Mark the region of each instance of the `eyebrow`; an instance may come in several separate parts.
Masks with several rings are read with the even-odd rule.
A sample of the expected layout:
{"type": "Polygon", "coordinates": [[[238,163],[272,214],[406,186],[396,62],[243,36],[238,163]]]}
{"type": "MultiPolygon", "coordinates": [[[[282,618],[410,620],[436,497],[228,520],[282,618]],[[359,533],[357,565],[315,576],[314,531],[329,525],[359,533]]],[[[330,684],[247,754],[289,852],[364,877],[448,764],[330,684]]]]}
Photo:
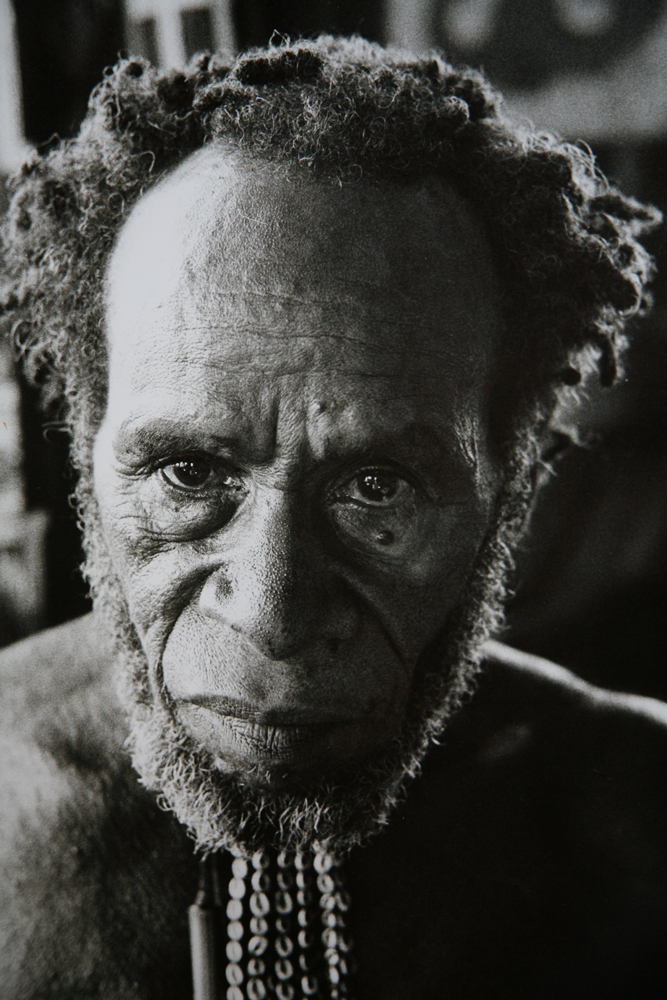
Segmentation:
{"type": "Polygon", "coordinates": [[[139,463],[170,454],[197,451],[214,453],[223,452],[237,452],[247,450],[247,445],[238,434],[222,435],[203,430],[194,421],[190,427],[183,427],[183,420],[171,420],[163,418],[151,418],[139,421],[135,418],[129,418],[121,424],[113,443],[114,456],[121,461],[135,461],[139,463]]]}

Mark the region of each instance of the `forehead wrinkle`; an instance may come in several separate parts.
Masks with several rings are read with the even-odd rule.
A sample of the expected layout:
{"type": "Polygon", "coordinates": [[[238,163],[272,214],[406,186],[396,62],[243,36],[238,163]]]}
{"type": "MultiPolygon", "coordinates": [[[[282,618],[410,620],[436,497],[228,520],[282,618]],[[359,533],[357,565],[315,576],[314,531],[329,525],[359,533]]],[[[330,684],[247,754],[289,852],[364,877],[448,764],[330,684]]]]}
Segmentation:
{"type": "MultiPolygon", "coordinates": [[[[260,329],[256,323],[246,322],[234,322],[230,320],[188,326],[187,331],[183,331],[183,339],[190,333],[218,334],[243,332],[273,340],[304,341],[312,341],[314,333],[322,340],[338,341],[343,344],[361,347],[365,350],[383,353],[404,351],[406,347],[412,346],[408,336],[396,344],[388,343],[375,333],[372,337],[364,336],[368,332],[360,328],[358,335],[314,328],[302,333],[292,328],[281,330],[277,324],[260,329]]],[[[444,331],[438,331],[429,324],[409,319],[394,319],[388,316],[382,318],[382,325],[400,331],[425,333],[429,334],[435,346],[430,349],[422,343],[419,347],[421,356],[441,357],[441,353],[436,349],[440,339],[444,340],[444,331]]]]}
{"type": "MultiPolygon", "coordinates": [[[[162,384],[177,385],[179,392],[189,393],[183,374],[198,381],[214,371],[223,378],[239,372],[257,374],[267,379],[330,374],[356,379],[425,380],[424,368],[430,361],[439,365],[445,360],[448,369],[455,372],[463,390],[475,373],[466,350],[466,340],[454,345],[443,333],[441,345],[437,334],[430,338],[431,348],[407,336],[396,343],[379,336],[328,331],[267,330],[231,323],[220,326],[213,323],[183,330],[163,331],[155,327],[152,336],[156,351],[173,363],[159,371],[162,384]],[[241,332],[252,335],[252,343],[232,345],[231,340],[241,332]],[[280,357],[273,352],[276,344],[293,345],[294,351],[280,357]],[[336,356],[322,356],[322,347],[327,343],[337,344],[336,356]],[[364,358],[374,364],[379,360],[383,362],[380,369],[366,369],[364,358]],[[204,340],[208,349],[201,353],[195,347],[204,340]],[[220,342],[220,352],[215,349],[216,341],[220,342]],[[164,333],[169,337],[170,344],[165,343],[164,333]]],[[[129,342],[119,353],[117,361],[122,368],[127,354],[133,357],[132,379],[137,387],[153,384],[155,376],[154,355],[148,351],[143,358],[135,358],[133,344],[129,342]]],[[[490,362],[480,356],[476,365],[487,368],[490,362]]],[[[193,391],[201,391],[198,385],[193,391]]]]}
{"type": "MultiPolygon", "coordinates": [[[[351,348],[367,356],[377,356],[400,364],[402,370],[430,361],[439,362],[446,360],[448,367],[458,369],[464,378],[471,368],[469,352],[475,345],[476,363],[487,369],[492,363],[492,351],[485,352],[468,337],[469,330],[463,330],[459,337],[448,336],[444,330],[435,329],[426,320],[394,318],[385,315],[371,333],[360,324],[358,331],[339,331],[316,324],[305,330],[279,323],[269,324],[220,318],[214,322],[202,322],[167,332],[179,340],[184,358],[190,366],[195,367],[199,364],[195,350],[196,336],[206,335],[210,344],[220,339],[221,352],[231,347],[225,335],[247,334],[254,339],[252,344],[245,343],[236,349],[237,359],[228,353],[221,360],[209,355],[203,367],[212,367],[222,372],[248,369],[266,374],[271,370],[260,366],[276,343],[293,344],[298,351],[300,344],[310,348],[308,366],[304,367],[305,358],[297,359],[302,368],[292,368],[290,360],[284,359],[279,369],[272,369],[276,376],[285,373],[295,374],[319,371],[319,366],[314,357],[324,343],[336,343],[340,349],[351,348]],[[393,336],[384,337],[382,331],[389,331],[393,336]]],[[[361,372],[351,367],[347,361],[337,369],[328,358],[326,364],[331,371],[348,372],[352,376],[361,372]]],[[[383,372],[392,378],[394,373],[388,364],[383,372]]],[[[154,336],[159,337],[161,331],[156,327],[154,336]]],[[[298,327],[304,325],[302,316],[298,327]]],[[[163,344],[155,345],[164,350],[163,344]]]]}
{"type": "MultiPolygon", "coordinates": [[[[332,313],[340,316],[341,324],[346,314],[351,314],[363,329],[363,322],[378,322],[388,329],[419,331],[437,338],[438,328],[425,319],[423,310],[408,294],[397,288],[392,288],[392,295],[402,298],[405,312],[397,312],[397,303],[384,304],[387,289],[371,283],[357,282],[357,287],[374,292],[372,296],[359,299],[349,294],[350,282],[341,283],[340,289],[333,290],[331,295],[306,295],[283,289],[258,288],[221,286],[210,280],[204,281],[201,276],[197,279],[202,287],[186,289],[187,303],[195,315],[205,313],[214,303],[221,311],[219,326],[221,330],[241,326],[252,331],[253,325],[250,319],[235,316],[233,322],[224,318],[226,312],[238,304],[271,303],[297,308],[300,312],[312,310],[314,314],[328,319],[332,313]]],[[[474,308],[466,301],[464,308],[461,302],[456,318],[464,333],[471,334],[479,330],[480,324],[474,308]]],[[[457,288],[455,281],[444,280],[433,287],[433,298],[437,301],[439,291],[444,293],[447,288],[457,288]]],[[[488,340],[493,340],[499,324],[490,320],[481,324],[488,340]]],[[[269,316],[278,329],[281,321],[292,322],[292,313],[269,316]]],[[[199,323],[200,329],[215,328],[211,323],[199,323]]],[[[290,329],[290,335],[297,337],[298,333],[290,329]]],[[[270,325],[266,332],[273,332],[270,325]]],[[[327,330],[327,336],[335,335],[327,330]]],[[[262,322],[256,317],[255,323],[262,322]]],[[[180,304],[185,309],[186,302],[180,304]]]]}
{"type": "MultiPolygon", "coordinates": [[[[164,233],[173,231],[175,242],[188,252],[180,257],[173,246],[161,263],[166,269],[165,281],[160,283],[161,268],[151,265],[155,296],[169,295],[179,277],[191,311],[196,313],[211,298],[222,306],[222,313],[241,296],[246,302],[271,302],[295,309],[309,308],[361,314],[370,322],[380,322],[388,330],[418,332],[434,337],[433,325],[424,320],[423,300],[416,301],[412,286],[402,281],[402,266],[395,272],[388,264],[400,261],[432,300],[454,288],[466,267],[471,284],[478,288],[489,278],[487,262],[474,256],[481,237],[473,233],[463,205],[450,192],[435,202],[422,191],[407,193],[433,212],[440,208],[447,225],[436,241],[432,222],[425,216],[423,238],[443,265],[434,286],[425,286],[421,277],[430,255],[415,244],[416,220],[407,212],[407,260],[387,238],[402,229],[393,220],[391,198],[406,197],[399,191],[372,192],[381,198],[378,205],[362,198],[362,206],[370,211],[368,227],[377,228],[382,250],[361,255],[364,266],[351,269],[345,254],[337,255],[345,273],[319,251],[306,269],[296,266],[303,255],[294,233],[315,226],[317,239],[327,239],[316,223],[322,219],[347,237],[358,250],[376,246],[360,225],[340,220],[328,200],[337,195],[327,185],[324,194],[313,180],[286,185],[281,178],[265,177],[257,189],[257,178],[263,171],[254,164],[251,181],[243,178],[243,171],[225,161],[226,172],[221,181],[211,165],[215,162],[207,155],[208,172],[202,176],[200,189],[192,182],[195,159],[185,172],[188,186],[182,191],[173,176],[164,191],[172,192],[172,201],[163,205],[159,186],[134,208],[118,243],[130,252],[124,269],[135,282],[144,283],[135,270],[145,268],[147,258],[164,253],[164,233]],[[278,239],[269,245],[251,233],[239,234],[238,220],[243,217],[255,221],[265,218],[277,227],[278,239]],[[173,203],[173,193],[179,189],[187,202],[195,192],[196,226],[188,225],[188,209],[173,203]],[[238,244],[239,254],[229,256],[229,242],[238,244]],[[249,202],[255,208],[251,216],[242,209],[249,202]],[[133,243],[143,218],[144,226],[137,244],[133,243]],[[403,306],[411,311],[409,316],[395,315],[403,306]],[[384,305],[386,286],[391,291],[391,301],[384,305]],[[145,223],[158,222],[159,233],[145,223]],[[258,189],[265,199],[257,202],[258,189]],[[285,198],[292,212],[285,212],[285,198]],[[356,297],[351,289],[364,292],[356,297]],[[211,175],[217,182],[211,189],[211,175]],[[201,208],[208,204],[208,216],[201,208]],[[385,262],[378,272],[378,260],[385,262]],[[267,201],[267,193],[277,200],[267,201]],[[272,281],[279,287],[266,287],[272,281]]],[[[479,340],[479,323],[489,335],[493,326],[491,312],[479,306],[483,296],[468,293],[465,303],[458,301],[462,340],[479,340]]],[[[112,260],[114,279],[123,271],[116,247],[112,260]]],[[[235,316],[233,326],[245,325],[244,317],[235,316]]],[[[421,345],[425,357],[438,349],[421,345]]],[[[179,309],[187,307],[182,294],[179,309]]]]}
{"type": "MultiPolygon", "coordinates": [[[[255,286],[244,274],[240,289],[226,284],[220,294],[227,298],[241,297],[268,300],[297,305],[323,306],[351,304],[358,308],[359,301],[348,293],[351,288],[373,293],[366,301],[371,308],[375,303],[377,294],[384,292],[386,281],[345,274],[343,278],[330,273],[324,280],[319,276],[314,282],[315,287],[310,292],[267,287],[265,278],[255,286]],[[328,296],[322,285],[333,286],[328,296]]],[[[202,278],[205,268],[198,268],[192,270],[192,280],[187,286],[190,294],[198,299],[208,294],[216,295],[217,286],[202,278]]],[[[434,289],[436,295],[438,288],[455,288],[457,283],[447,270],[443,270],[434,289]]],[[[393,289],[394,294],[412,306],[413,293],[396,285],[393,289]]],[[[275,277],[287,285],[294,280],[293,272],[290,276],[290,281],[286,281],[284,276],[278,270],[275,277]]],[[[229,268],[225,268],[225,278],[239,277],[229,268]]],[[[287,273],[294,270],[291,262],[284,267],[287,273]]],[[[315,272],[305,271],[311,279],[315,272]]],[[[261,262],[266,265],[267,257],[261,262]]],[[[304,283],[299,279],[299,287],[304,283]]],[[[300,272],[301,280],[304,272],[300,272]]]]}
{"type": "MultiPolygon", "coordinates": [[[[306,332],[300,332],[292,327],[282,330],[278,322],[261,328],[257,322],[220,319],[220,321],[188,325],[188,332],[202,333],[246,332],[261,337],[298,341],[312,339],[314,330],[310,329],[306,332]]],[[[436,347],[441,337],[444,341],[444,332],[421,318],[418,314],[405,318],[378,311],[374,313],[371,308],[364,310],[364,318],[370,319],[388,329],[399,332],[427,334],[435,346],[431,349],[422,342],[420,346],[420,354],[425,355],[441,356],[436,347]]],[[[382,352],[402,350],[410,345],[409,337],[405,337],[396,345],[385,341],[376,332],[370,338],[361,325],[358,335],[316,328],[318,334],[322,339],[337,340],[342,343],[363,346],[366,350],[382,352]]],[[[471,332],[472,324],[467,314],[462,314],[462,326],[466,328],[461,335],[461,340],[465,340],[465,334],[471,332]]],[[[342,312],[341,303],[332,301],[331,306],[338,312],[342,312]]],[[[355,310],[357,317],[361,310],[355,310]]]]}
{"type": "MultiPolygon", "coordinates": [[[[333,364],[311,365],[306,372],[302,364],[294,367],[284,364],[279,369],[262,367],[260,359],[249,363],[243,360],[236,363],[193,362],[192,367],[199,368],[203,375],[217,368],[224,375],[252,374],[263,378],[262,387],[269,390],[287,379],[298,379],[315,375],[329,378],[340,376],[348,379],[351,384],[347,387],[352,391],[354,381],[382,383],[403,384],[407,390],[399,394],[394,391],[385,399],[384,403],[396,404],[414,399],[414,394],[407,391],[410,387],[423,399],[430,399],[435,402],[444,403],[443,397],[435,388],[429,389],[422,373],[418,371],[394,370],[374,371],[351,367],[347,363],[343,368],[333,364]]],[[[202,387],[205,397],[210,399],[219,410],[223,399],[226,410],[239,409],[243,406],[242,397],[229,394],[220,386],[202,386],[199,382],[193,386],[183,386],[183,372],[173,372],[172,376],[166,376],[161,383],[162,387],[172,387],[175,391],[175,397],[165,401],[171,409],[176,401],[202,400],[202,387]]],[[[473,383],[473,377],[467,371],[468,378],[458,381],[456,399],[466,396],[469,388],[473,383]]],[[[437,384],[437,373],[432,377],[437,384]]],[[[141,382],[137,389],[145,387],[141,382]]]]}

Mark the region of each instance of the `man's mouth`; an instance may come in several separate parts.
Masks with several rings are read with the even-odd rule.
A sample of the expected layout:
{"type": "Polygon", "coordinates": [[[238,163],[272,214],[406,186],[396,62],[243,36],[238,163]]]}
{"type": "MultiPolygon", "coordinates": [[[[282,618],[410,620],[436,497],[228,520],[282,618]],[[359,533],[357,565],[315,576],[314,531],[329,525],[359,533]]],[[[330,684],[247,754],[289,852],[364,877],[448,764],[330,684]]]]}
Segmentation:
{"type": "Polygon", "coordinates": [[[289,761],[295,753],[306,750],[315,743],[322,734],[322,726],[317,725],[269,724],[228,717],[228,723],[233,732],[235,739],[246,746],[259,757],[289,761]]]}
{"type": "Polygon", "coordinates": [[[374,730],[376,746],[379,734],[376,727],[367,718],[349,718],[318,707],[278,708],[261,708],[242,701],[221,696],[204,695],[177,702],[177,714],[190,735],[212,754],[223,770],[246,771],[257,765],[268,767],[275,765],[300,774],[335,770],[367,750],[368,735],[374,730]]]}
{"type": "Polygon", "coordinates": [[[205,708],[225,718],[254,723],[260,726],[273,726],[278,728],[315,727],[338,724],[354,720],[333,712],[314,707],[282,708],[259,708],[241,700],[219,695],[195,695],[186,699],[190,703],[205,708]]]}

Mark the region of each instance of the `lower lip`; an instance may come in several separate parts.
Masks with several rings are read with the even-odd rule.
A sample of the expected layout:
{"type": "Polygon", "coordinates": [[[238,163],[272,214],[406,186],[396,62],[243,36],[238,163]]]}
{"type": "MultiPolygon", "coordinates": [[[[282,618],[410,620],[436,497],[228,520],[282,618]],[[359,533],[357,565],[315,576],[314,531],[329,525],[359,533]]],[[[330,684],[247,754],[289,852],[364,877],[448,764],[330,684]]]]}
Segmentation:
{"type": "Polygon", "coordinates": [[[275,759],[288,758],[295,752],[320,741],[325,734],[336,727],[329,724],[273,725],[255,722],[230,716],[226,716],[223,723],[232,731],[234,739],[259,757],[275,759]]]}
{"type": "Polygon", "coordinates": [[[299,769],[311,767],[323,758],[336,759],[354,752],[360,734],[353,732],[359,724],[353,720],[332,722],[287,724],[271,724],[220,713],[202,706],[187,703],[179,705],[178,715],[191,736],[219,758],[230,764],[276,763],[298,765],[299,769]]]}

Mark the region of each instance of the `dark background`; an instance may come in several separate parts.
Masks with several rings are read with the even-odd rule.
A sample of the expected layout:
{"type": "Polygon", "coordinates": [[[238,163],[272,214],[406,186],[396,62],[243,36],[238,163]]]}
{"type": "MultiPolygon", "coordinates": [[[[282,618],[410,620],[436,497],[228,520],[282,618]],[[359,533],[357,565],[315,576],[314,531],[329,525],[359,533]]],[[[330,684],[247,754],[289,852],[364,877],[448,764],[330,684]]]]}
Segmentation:
{"type": "MultiPolygon", "coordinates": [[[[569,666],[597,683],[667,698],[665,600],[667,593],[667,267],[666,235],[662,230],[650,240],[661,269],[655,288],[655,307],[651,317],[639,323],[624,383],[590,400],[590,445],[565,455],[536,512],[533,530],[520,554],[507,640],[569,666]]],[[[125,45],[123,13],[118,0],[15,0],[26,136],[33,145],[73,134],[84,114],[88,93],[125,45]]],[[[632,48],[663,12],[663,0],[621,4],[621,13],[611,29],[594,38],[572,38],[551,15],[553,4],[544,0],[504,0],[497,34],[471,56],[444,37],[441,19],[433,24],[433,37],[453,58],[483,64],[496,84],[520,91],[547,83],[556,73],[595,70],[632,48]]],[[[77,568],[82,556],[68,495],[74,483],[67,465],[67,437],[54,429],[45,433],[33,390],[23,385],[22,415],[28,507],[48,509],[46,614],[42,625],[51,626],[88,610],[88,600],[77,568]]],[[[292,36],[355,32],[383,42],[384,6],[379,0],[310,3],[261,0],[235,0],[233,18],[239,48],[266,43],[275,31],[292,36]]],[[[622,138],[593,146],[603,168],[631,194],[667,209],[667,143],[663,138],[639,141],[622,138]]],[[[207,27],[196,15],[189,23],[189,51],[207,27]]]]}

